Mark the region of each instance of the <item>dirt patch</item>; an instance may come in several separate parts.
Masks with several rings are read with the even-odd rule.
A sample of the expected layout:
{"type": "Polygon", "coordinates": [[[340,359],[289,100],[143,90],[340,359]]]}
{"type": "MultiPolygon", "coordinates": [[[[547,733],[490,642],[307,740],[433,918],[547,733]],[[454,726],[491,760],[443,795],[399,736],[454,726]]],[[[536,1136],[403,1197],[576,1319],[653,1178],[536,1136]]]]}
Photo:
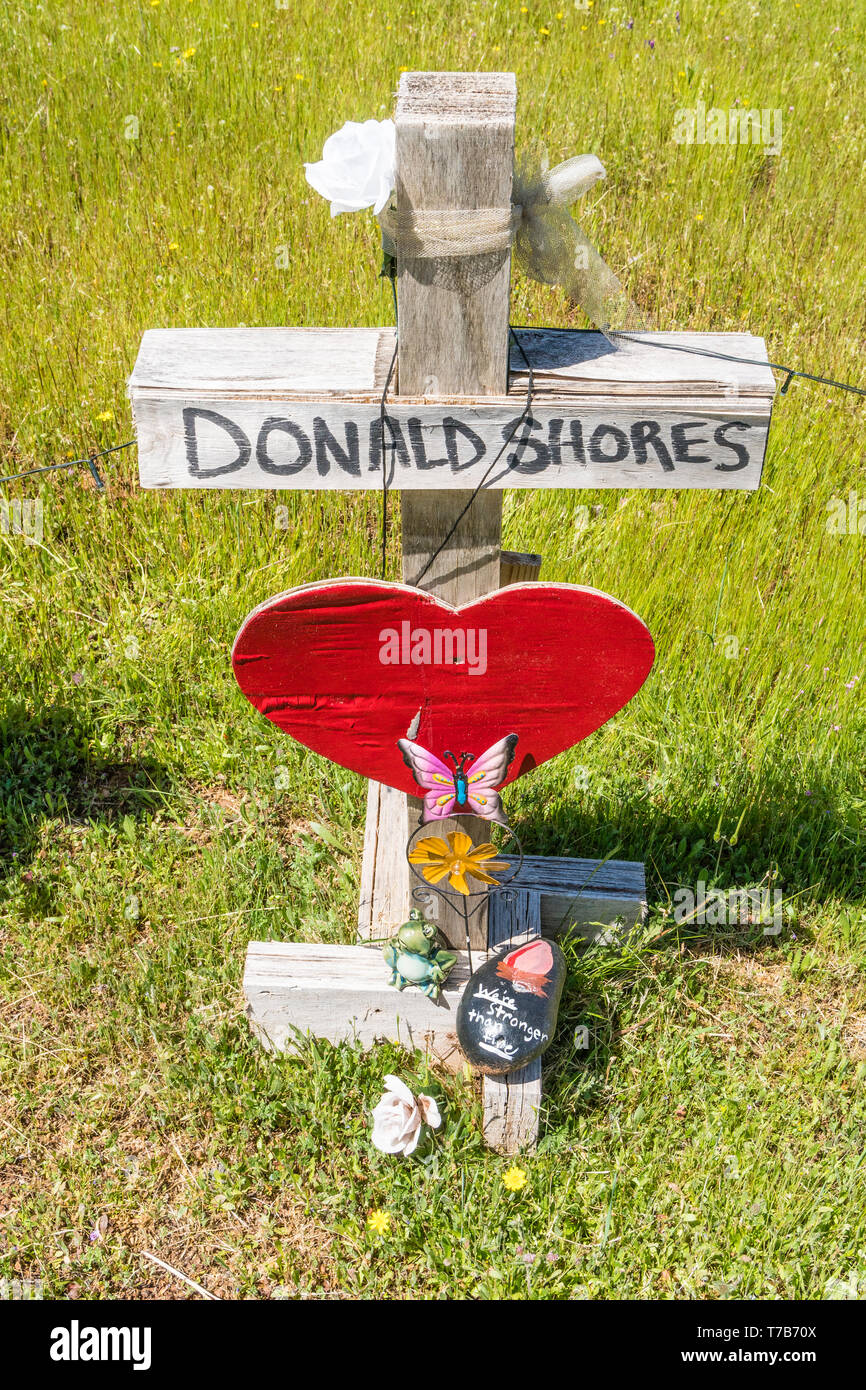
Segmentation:
{"type": "Polygon", "coordinates": [[[206,805],[220,809],[227,815],[237,820],[241,818],[242,807],[249,802],[249,795],[243,792],[238,793],[218,784],[211,786],[197,786],[194,790],[206,805]]]}
{"type": "Polygon", "coordinates": [[[846,1049],[854,1061],[866,1061],[866,1015],[856,1015],[848,1018],[843,1029],[843,1039],[846,1049]]]}
{"type": "MultiPolygon", "coordinates": [[[[820,967],[801,978],[794,978],[788,960],[766,962],[757,955],[713,957],[716,979],[740,989],[746,989],[772,1001],[780,1021],[785,1020],[793,1027],[824,1025],[828,1030],[841,1029],[841,1039],[852,1060],[866,1059],[866,1016],[862,1013],[863,983],[857,974],[840,967],[832,958],[822,959],[820,967]]],[[[762,1024],[762,1020],[752,1019],[756,1027],[762,1024]]]]}
{"type": "Polygon", "coordinates": [[[194,844],[205,845],[211,843],[215,827],[204,822],[200,814],[203,809],[216,810],[223,813],[230,825],[239,825],[242,820],[242,809],[250,800],[248,793],[233,791],[218,782],[210,785],[197,783],[190,786],[189,793],[193,808],[182,824],[172,824],[171,829],[194,844]]]}

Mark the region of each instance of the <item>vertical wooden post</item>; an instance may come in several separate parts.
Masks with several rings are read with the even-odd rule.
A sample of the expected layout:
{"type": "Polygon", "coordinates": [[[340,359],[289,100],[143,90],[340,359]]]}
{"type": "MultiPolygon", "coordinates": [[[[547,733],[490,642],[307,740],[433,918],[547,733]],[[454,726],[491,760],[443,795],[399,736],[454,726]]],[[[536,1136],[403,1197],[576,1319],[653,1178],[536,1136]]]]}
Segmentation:
{"type": "MultiPolygon", "coordinates": [[[[401,77],[396,108],[396,187],[399,210],[510,208],[511,199],[517,79],[506,73],[408,73],[401,77]]],[[[510,250],[446,261],[398,255],[399,350],[398,393],[414,395],[506,394],[508,375],[510,250]]],[[[402,492],[403,578],[458,606],[500,587],[501,491],[481,492],[424,577],[422,572],[455,523],[472,493],[458,490],[402,492]]],[[[398,792],[370,784],[359,919],[362,936],[387,935],[406,917],[410,903],[410,877],[403,855],[411,824],[417,823],[416,801],[398,792]]],[[[438,923],[452,944],[463,946],[463,921],[440,901],[438,923]]],[[[473,919],[470,937],[475,948],[487,949],[487,915],[481,910],[473,919]]],[[[477,840],[481,821],[464,825],[477,840]]]]}
{"type": "Polygon", "coordinates": [[[500,587],[505,587],[512,584],[539,581],[542,562],[542,555],[509,551],[503,551],[501,555],[500,572],[500,587]]]}
{"type": "MultiPolygon", "coordinates": [[[[522,1068],[499,1076],[485,1076],[483,1082],[483,1131],[485,1140],[490,1147],[503,1153],[515,1153],[535,1146],[539,1125],[539,1111],[542,1099],[542,1064],[540,1056],[522,1068]]],[[[498,950],[507,945],[522,944],[541,935],[541,892],[527,891],[497,895],[492,902],[490,917],[490,950],[498,950]]]]}

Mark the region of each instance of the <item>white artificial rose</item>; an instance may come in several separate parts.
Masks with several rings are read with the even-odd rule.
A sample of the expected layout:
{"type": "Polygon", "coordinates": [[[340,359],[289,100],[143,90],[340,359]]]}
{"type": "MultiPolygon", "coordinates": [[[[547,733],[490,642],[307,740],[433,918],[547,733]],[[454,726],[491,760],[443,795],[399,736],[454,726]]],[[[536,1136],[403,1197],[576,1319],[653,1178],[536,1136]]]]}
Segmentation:
{"type": "Polygon", "coordinates": [[[319,193],[330,200],[332,217],[344,212],[357,211],[371,207],[378,216],[388,202],[395,185],[395,126],[392,120],[377,121],[370,119],[363,122],[348,122],[325,141],[321,161],[304,164],[307,181],[319,193]]]}
{"type": "Polygon", "coordinates": [[[380,1151],[387,1154],[411,1155],[417,1149],[425,1125],[437,1129],[441,1124],[441,1117],[437,1104],[432,1097],[422,1094],[415,1098],[409,1088],[395,1076],[390,1074],[385,1077],[385,1092],[373,1112],[373,1124],[372,1143],[380,1151]]]}

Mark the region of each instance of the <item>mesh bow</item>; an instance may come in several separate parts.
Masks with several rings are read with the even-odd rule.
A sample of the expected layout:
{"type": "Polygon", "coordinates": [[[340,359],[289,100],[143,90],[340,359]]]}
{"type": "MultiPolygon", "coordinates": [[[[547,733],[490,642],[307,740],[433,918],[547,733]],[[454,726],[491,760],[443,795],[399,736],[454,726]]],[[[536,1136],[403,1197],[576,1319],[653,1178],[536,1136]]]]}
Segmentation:
{"type": "Polygon", "coordinates": [[[385,255],[415,262],[413,272],[426,281],[453,288],[471,288],[485,282],[500,268],[503,253],[511,247],[523,272],[540,283],[559,286],[603,333],[646,329],[644,317],[625,293],[619,280],[583,232],[568,209],[606,174],[601,162],[593,155],[574,156],[550,169],[545,158],[525,155],[515,167],[511,208],[441,209],[398,209],[390,204],[379,216],[385,255]]]}
{"type": "Polygon", "coordinates": [[[546,162],[526,156],[515,169],[513,200],[519,211],[514,240],[514,254],[523,273],[543,284],[560,286],[572,302],[579,306],[601,331],[636,331],[647,327],[639,310],[628,297],[616,275],[605,262],[570,213],[570,207],[605,175],[605,169],[594,155],[580,155],[547,169],[546,162]]]}

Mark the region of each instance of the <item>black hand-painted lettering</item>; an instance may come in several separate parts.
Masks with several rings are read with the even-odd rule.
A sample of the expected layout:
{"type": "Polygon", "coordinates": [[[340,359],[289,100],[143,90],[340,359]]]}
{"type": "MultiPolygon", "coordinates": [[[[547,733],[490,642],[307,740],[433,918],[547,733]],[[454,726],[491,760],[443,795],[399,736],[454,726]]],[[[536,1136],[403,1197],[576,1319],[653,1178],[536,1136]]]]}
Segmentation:
{"type": "Polygon", "coordinates": [[[485,456],[486,450],[486,445],[479,435],[467,425],[453,417],[446,417],[443,421],[443,429],[448,459],[453,471],[458,471],[470,468],[485,456]],[[476,451],[471,459],[460,460],[457,439],[458,434],[468,441],[476,451]]]}
{"type": "Polygon", "coordinates": [[[621,429],[612,425],[599,425],[594,431],[589,442],[589,456],[592,463],[615,463],[622,462],[628,455],[630,451],[630,444],[628,435],[621,429]],[[615,452],[611,455],[605,453],[602,448],[602,442],[607,435],[611,435],[615,442],[615,452]]]}
{"type": "Polygon", "coordinates": [[[694,455],[690,453],[690,447],[708,443],[706,438],[689,439],[685,431],[692,429],[703,429],[707,427],[706,421],[695,421],[673,425],[671,429],[671,436],[675,460],[681,463],[706,463],[711,461],[710,456],[694,455]]]}
{"type": "Polygon", "coordinates": [[[447,465],[450,460],[446,457],[428,459],[421,418],[414,417],[407,420],[407,425],[410,443],[415,459],[416,466],[420,470],[427,470],[447,465]]]}
{"type": "Polygon", "coordinates": [[[752,427],[745,422],[737,421],[731,421],[718,426],[714,434],[714,439],[717,445],[734,451],[738,459],[737,463],[719,463],[715,465],[717,471],[738,471],[747,466],[750,461],[749,451],[745,444],[737,441],[727,439],[726,431],[731,429],[748,430],[752,427]]]}
{"type": "MultiPolygon", "coordinates": [[[[511,470],[529,474],[542,472],[550,465],[550,454],[545,442],[531,436],[530,431],[542,428],[541,423],[530,417],[524,421],[522,432],[517,440],[517,446],[514,452],[507,456],[506,463],[511,470]],[[526,448],[534,449],[534,457],[526,459],[526,448]]],[[[515,420],[504,426],[501,434],[506,441],[519,422],[515,420]]]]}
{"type": "Polygon", "coordinates": [[[561,436],[564,423],[563,419],[553,418],[548,423],[548,447],[551,463],[555,467],[561,466],[562,459],[561,454],[561,436]]]}
{"type": "MultiPolygon", "coordinates": [[[[387,414],[385,420],[387,435],[385,446],[385,455],[392,454],[388,471],[389,482],[393,477],[395,461],[402,467],[412,468],[412,460],[399,422],[387,414]]],[[[369,471],[382,471],[382,425],[378,416],[370,421],[369,471]]]]}
{"type": "Polygon", "coordinates": [[[353,476],[361,476],[358,425],[350,420],[345,422],[345,449],[336,438],[323,418],[314,417],[314,439],[317,470],[322,477],[327,474],[330,468],[329,453],[342,470],[353,476]]]}
{"type": "Polygon", "coordinates": [[[570,421],[570,438],[571,446],[574,450],[576,458],[581,467],[586,467],[586,458],[584,444],[582,422],[577,418],[570,421]]]}
{"type": "Polygon", "coordinates": [[[251,452],[251,444],[245,433],[231,420],[211,410],[197,407],[185,407],[182,412],[184,437],[189,474],[199,478],[210,478],[233,472],[245,467],[249,460],[251,452]],[[207,469],[200,467],[196,429],[196,419],[206,420],[224,430],[230,437],[238,450],[237,457],[227,464],[207,469]]]}
{"type": "Polygon", "coordinates": [[[661,427],[657,421],[647,420],[633,422],[630,432],[632,448],[634,452],[636,462],[641,465],[647,462],[647,445],[651,444],[654,449],[663,471],[674,471],[674,464],[669,451],[663,441],[659,438],[661,427]]]}
{"type": "Polygon", "coordinates": [[[264,472],[280,476],[288,476],[302,472],[312,460],[313,450],[310,440],[301,428],[293,422],[284,418],[271,416],[264,421],[259,432],[256,448],[257,463],[264,472]],[[296,441],[298,448],[298,457],[284,464],[276,464],[271,458],[268,452],[268,441],[271,433],[277,431],[285,432],[296,441]]]}

